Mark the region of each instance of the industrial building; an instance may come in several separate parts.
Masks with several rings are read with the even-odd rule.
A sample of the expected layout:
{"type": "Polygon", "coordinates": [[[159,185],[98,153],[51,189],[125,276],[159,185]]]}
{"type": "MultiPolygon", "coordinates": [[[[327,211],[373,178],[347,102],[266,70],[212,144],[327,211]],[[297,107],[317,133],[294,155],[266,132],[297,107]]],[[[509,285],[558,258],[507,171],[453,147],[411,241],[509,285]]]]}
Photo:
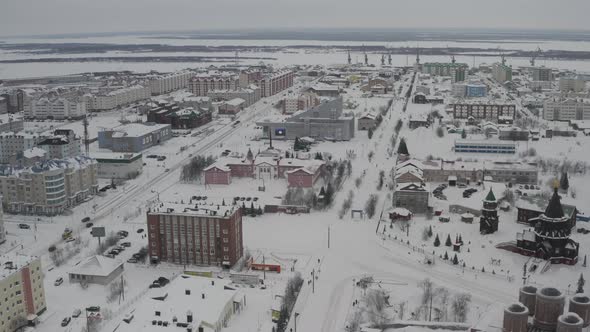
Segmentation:
{"type": "Polygon", "coordinates": [[[100,178],[125,180],[134,178],[142,172],[143,168],[143,161],[141,153],[119,153],[93,152],[92,157],[97,161],[97,177],[100,178]]]}
{"type": "Polygon", "coordinates": [[[168,124],[158,124],[147,122],[149,123],[131,123],[126,125],[122,125],[114,128],[98,132],[98,136],[99,148],[109,149],[114,152],[140,152],[147,148],[164,142],[172,137],[172,127],[168,124]]]}

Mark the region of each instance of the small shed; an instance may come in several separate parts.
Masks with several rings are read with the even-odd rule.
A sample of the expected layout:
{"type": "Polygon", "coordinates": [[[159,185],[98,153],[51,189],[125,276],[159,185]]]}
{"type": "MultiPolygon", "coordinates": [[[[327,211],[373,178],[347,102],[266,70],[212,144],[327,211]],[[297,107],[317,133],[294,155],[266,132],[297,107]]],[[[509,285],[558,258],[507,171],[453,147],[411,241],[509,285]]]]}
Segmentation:
{"type": "Polygon", "coordinates": [[[79,283],[107,285],[116,278],[120,276],[124,269],[124,264],[121,260],[113,259],[100,255],[96,255],[88,258],[73,267],[68,273],[70,283],[78,282],[79,283]]]}
{"type": "Polygon", "coordinates": [[[461,215],[461,221],[467,223],[473,223],[474,219],[474,215],[468,212],[461,215]]]}

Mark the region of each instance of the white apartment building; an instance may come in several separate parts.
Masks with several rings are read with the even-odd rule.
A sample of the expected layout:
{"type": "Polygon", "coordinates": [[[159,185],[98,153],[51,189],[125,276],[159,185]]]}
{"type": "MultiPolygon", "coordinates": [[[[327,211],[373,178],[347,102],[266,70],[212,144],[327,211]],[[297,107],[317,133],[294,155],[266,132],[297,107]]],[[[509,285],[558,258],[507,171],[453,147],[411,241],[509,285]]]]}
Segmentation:
{"type": "Polygon", "coordinates": [[[8,212],[15,213],[46,215],[54,215],[61,214],[66,208],[77,205],[95,194],[98,190],[97,177],[97,161],[84,156],[77,157],[61,160],[50,160],[38,163],[30,167],[16,167],[9,165],[0,165],[0,190],[3,205],[8,212]]]}
{"type": "Polygon", "coordinates": [[[149,87],[145,87],[141,85],[136,85],[128,87],[93,96],[89,103],[89,107],[91,110],[98,111],[110,110],[119,107],[150,98],[151,94],[151,90],[149,87]]]}
{"type": "Polygon", "coordinates": [[[36,257],[12,254],[0,255],[0,300],[0,332],[12,332],[26,324],[35,325],[38,320],[37,316],[44,312],[47,308],[46,304],[43,280],[43,272],[40,258],[36,257]]]}
{"type": "Polygon", "coordinates": [[[580,78],[576,77],[561,77],[559,80],[559,88],[561,92],[580,92],[584,90],[585,88],[585,81],[580,78]]]}
{"type": "Polygon", "coordinates": [[[492,66],[492,76],[497,82],[502,83],[509,81],[512,81],[512,68],[501,63],[494,63],[492,66]]]}
{"type": "Polygon", "coordinates": [[[39,135],[27,133],[4,133],[0,134],[0,163],[7,163],[11,164],[15,163],[23,157],[23,151],[29,150],[35,147],[38,147],[46,151],[48,159],[65,159],[77,156],[81,154],[81,139],[74,134],[73,130],[65,129],[60,130],[55,130],[51,135],[39,135]]]}
{"type": "Polygon", "coordinates": [[[38,135],[26,133],[10,133],[8,132],[0,134],[0,163],[10,163],[15,162],[18,158],[20,153],[24,151],[33,148],[44,138],[38,135]]]}
{"type": "Polygon", "coordinates": [[[588,100],[580,99],[569,99],[549,99],[545,100],[543,109],[544,111],[544,119],[551,121],[582,120],[590,120],[590,103],[588,100]]]}
{"type": "MultiPolygon", "coordinates": [[[[220,73],[209,73],[205,75],[198,75],[191,78],[189,82],[189,91],[196,96],[207,96],[211,93],[218,91],[234,91],[240,88],[238,76],[232,74],[220,73]]],[[[256,92],[259,97],[261,92],[256,92]]],[[[229,99],[236,98],[234,97],[229,99]]]]}
{"type": "Polygon", "coordinates": [[[150,79],[149,83],[149,87],[151,91],[151,95],[157,95],[167,93],[181,89],[187,87],[189,80],[193,74],[187,71],[183,71],[166,75],[154,77],[150,79]]]}
{"type": "Polygon", "coordinates": [[[45,119],[78,119],[84,117],[87,111],[87,97],[83,96],[77,97],[59,97],[55,98],[47,97],[31,100],[27,103],[25,103],[24,112],[26,118],[45,119]]]}

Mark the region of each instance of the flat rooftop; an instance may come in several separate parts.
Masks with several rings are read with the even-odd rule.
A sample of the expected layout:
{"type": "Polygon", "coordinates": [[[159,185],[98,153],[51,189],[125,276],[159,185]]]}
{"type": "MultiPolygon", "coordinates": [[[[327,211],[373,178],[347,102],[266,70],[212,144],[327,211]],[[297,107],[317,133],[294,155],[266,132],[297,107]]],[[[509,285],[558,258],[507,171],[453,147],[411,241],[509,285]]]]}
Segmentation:
{"type": "Polygon", "coordinates": [[[0,255],[0,281],[11,275],[18,272],[24,267],[28,265],[39,258],[35,256],[30,256],[8,253],[10,254],[6,254],[0,255]]]}

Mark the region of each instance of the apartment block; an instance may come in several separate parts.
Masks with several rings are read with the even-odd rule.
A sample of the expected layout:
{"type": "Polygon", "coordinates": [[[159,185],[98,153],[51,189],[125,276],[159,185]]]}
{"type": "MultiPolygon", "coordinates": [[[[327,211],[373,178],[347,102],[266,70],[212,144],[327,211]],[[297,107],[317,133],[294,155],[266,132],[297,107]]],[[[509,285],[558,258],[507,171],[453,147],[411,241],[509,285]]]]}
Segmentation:
{"type": "MultiPolygon", "coordinates": [[[[208,96],[210,92],[219,91],[234,91],[240,88],[238,75],[230,74],[214,73],[214,74],[199,75],[192,77],[189,81],[189,91],[196,96],[208,96]]],[[[247,89],[247,86],[243,87],[247,89]]]]}
{"type": "Polygon", "coordinates": [[[205,206],[194,204],[190,199],[188,204],[159,203],[147,214],[149,253],[152,262],[167,262],[179,264],[186,264],[231,267],[242,257],[243,251],[242,228],[242,217],[241,208],[232,205],[228,206],[205,206]]]}
{"type": "Polygon", "coordinates": [[[26,325],[35,325],[38,321],[37,317],[47,309],[43,281],[43,272],[40,258],[36,257],[9,254],[0,256],[0,302],[0,332],[12,332],[26,325]]]}
{"type": "Polygon", "coordinates": [[[149,87],[151,91],[151,95],[158,95],[167,93],[181,89],[186,88],[188,85],[189,81],[193,74],[187,71],[183,71],[165,75],[157,76],[150,79],[149,82],[149,87]]]}
{"type": "Polygon", "coordinates": [[[549,99],[545,100],[543,110],[544,119],[550,121],[584,120],[590,120],[590,101],[583,99],[566,98],[568,99],[549,99]]]}

